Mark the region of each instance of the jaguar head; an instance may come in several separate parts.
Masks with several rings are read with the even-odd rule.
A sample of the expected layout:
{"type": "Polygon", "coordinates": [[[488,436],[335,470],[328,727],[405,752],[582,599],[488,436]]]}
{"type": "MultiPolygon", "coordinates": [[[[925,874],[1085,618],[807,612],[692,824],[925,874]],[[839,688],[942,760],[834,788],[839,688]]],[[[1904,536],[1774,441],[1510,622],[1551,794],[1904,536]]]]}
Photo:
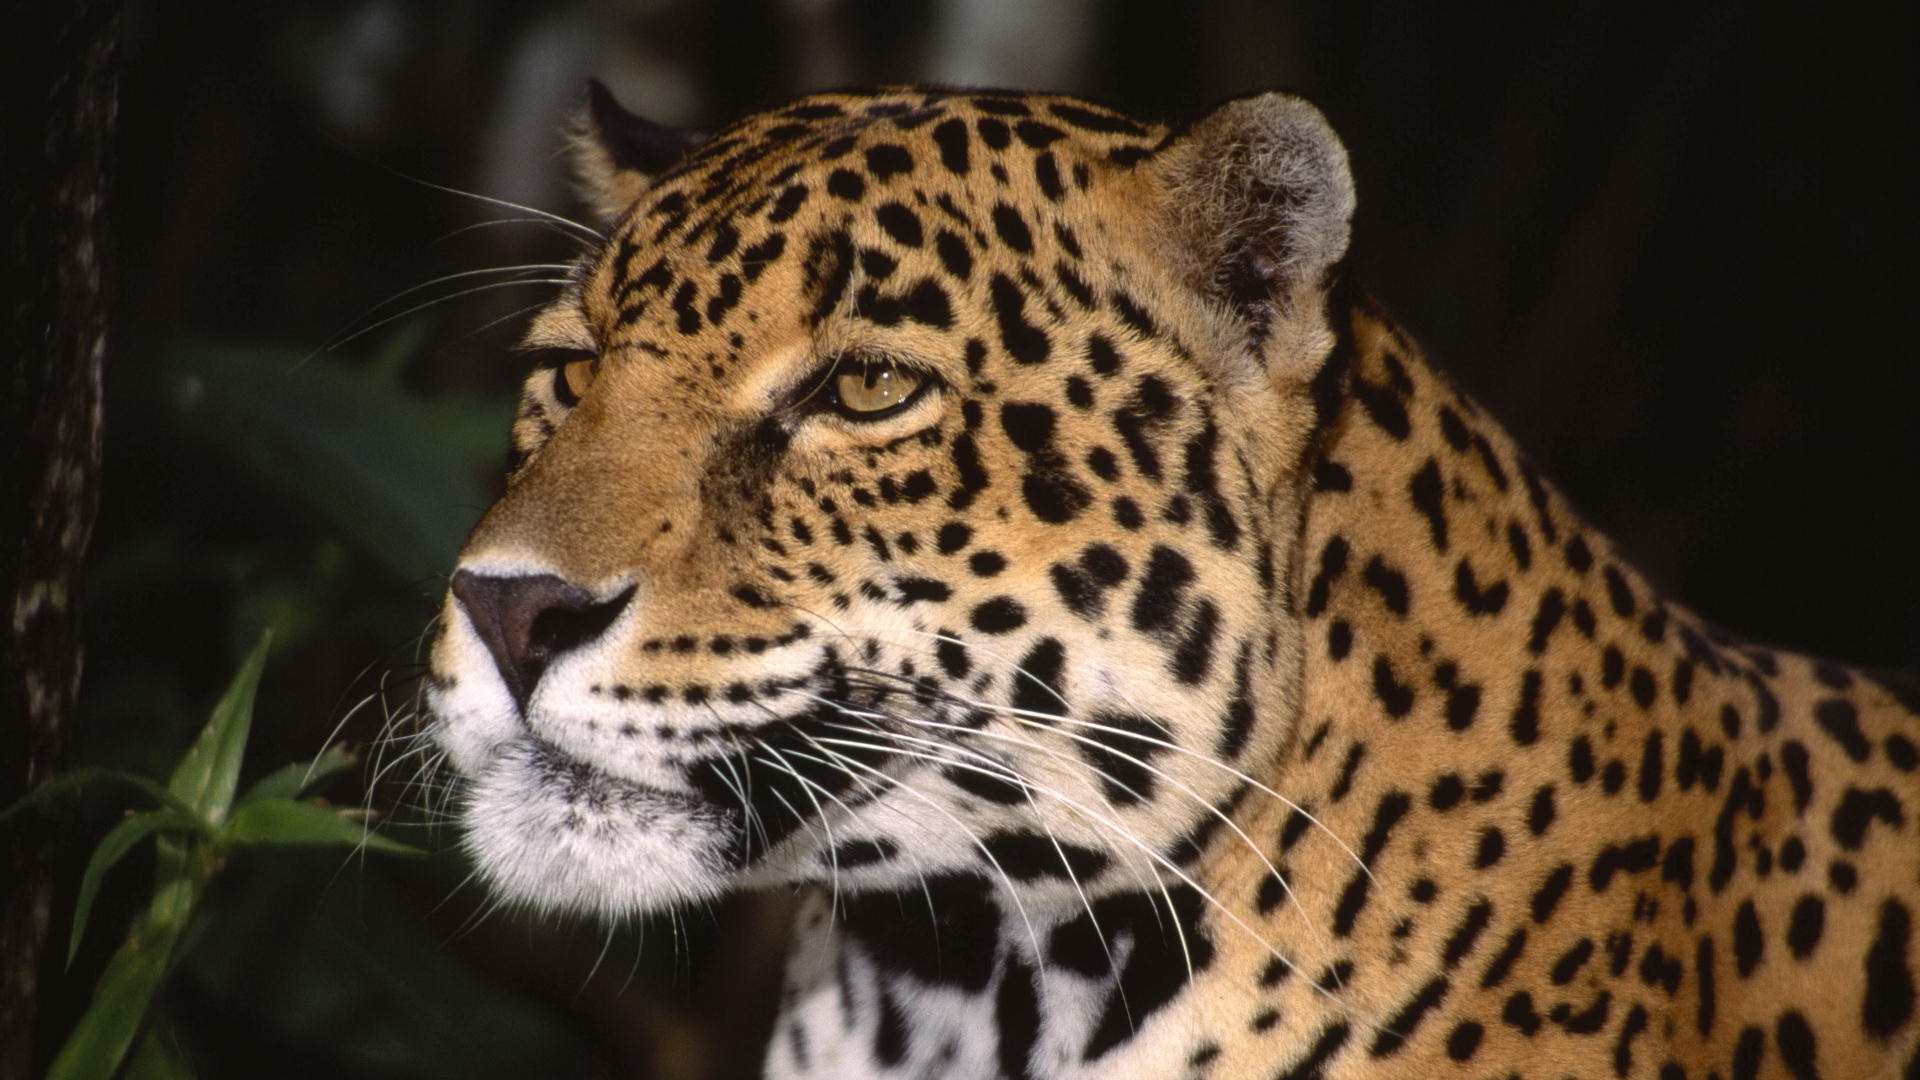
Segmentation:
{"type": "Polygon", "coordinates": [[[521,398],[511,481],[460,552],[432,656],[433,735],[461,780],[461,822],[482,874],[506,897],[544,908],[618,914],[710,896],[734,886],[803,881],[881,889],[959,873],[1068,897],[1171,878],[1291,730],[1299,651],[1288,613],[1300,460],[1315,423],[1314,379],[1334,343],[1325,304],[1354,204],[1343,148],[1310,105],[1278,94],[1241,100],[1178,133],[1065,97],[902,89],[809,97],[696,141],[630,116],[596,90],[579,138],[580,172],[608,231],[525,339],[537,362],[521,398]]]}

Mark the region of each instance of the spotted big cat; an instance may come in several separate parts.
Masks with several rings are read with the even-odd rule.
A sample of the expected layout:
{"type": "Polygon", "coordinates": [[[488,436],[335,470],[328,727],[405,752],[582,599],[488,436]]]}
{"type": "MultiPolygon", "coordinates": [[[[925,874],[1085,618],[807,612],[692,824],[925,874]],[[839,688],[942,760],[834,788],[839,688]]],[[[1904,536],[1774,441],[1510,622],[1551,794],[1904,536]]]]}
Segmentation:
{"type": "Polygon", "coordinates": [[[1344,270],[1355,192],[1342,144],[1311,104],[1279,93],[1240,99],[1179,130],[1057,95],[898,87],[806,97],[699,138],[646,122],[593,90],[576,163],[606,233],[531,327],[509,484],[461,551],[431,658],[432,735],[457,777],[465,842],[490,888],[520,905],[615,919],[758,888],[804,893],[765,1069],[771,1077],[1281,1077],[1917,1077],[1913,919],[1920,900],[1917,685],[1736,641],[1656,591],[1344,270]]]}

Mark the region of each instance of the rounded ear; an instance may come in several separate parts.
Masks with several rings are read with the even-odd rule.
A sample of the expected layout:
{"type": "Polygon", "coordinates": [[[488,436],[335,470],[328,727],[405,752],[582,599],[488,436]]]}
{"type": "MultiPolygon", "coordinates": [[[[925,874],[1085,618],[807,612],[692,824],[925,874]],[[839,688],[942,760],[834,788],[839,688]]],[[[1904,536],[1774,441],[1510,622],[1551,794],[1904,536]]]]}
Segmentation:
{"type": "Polygon", "coordinates": [[[1297,330],[1321,337],[1324,298],[1335,266],[1346,253],[1355,195],[1344,146],[1315,106],[1291,95],[1268,93],[1229,102],[1188,129],[1156,155],[1181,248],[1188,253],[1196,287],[1220,300],[1247,324],[1255,340],[1270,350],[1276,337],[1300,342],[1297,330]]]}
{"type": "Polygon", "coordinates": [[[658,124],[626,111],[600,81],[590,78],[586,87],[587,103],[571,132],[573,164],[582,197],[606,223],[617,220],[662,172],[681,161],[706,138],[703,134],[658,124]]]}

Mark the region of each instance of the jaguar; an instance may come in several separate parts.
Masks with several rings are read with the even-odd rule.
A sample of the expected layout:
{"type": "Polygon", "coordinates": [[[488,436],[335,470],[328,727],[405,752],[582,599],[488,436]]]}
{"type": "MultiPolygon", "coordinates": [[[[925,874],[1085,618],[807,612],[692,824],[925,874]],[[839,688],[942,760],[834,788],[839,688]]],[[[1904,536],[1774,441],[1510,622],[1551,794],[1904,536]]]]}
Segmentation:
{"type": "Polygon", "coordinates": [[[594,83],[575,142],[578,175],[606,231],[530,328],[508,483],[461,550],[431,654],[431,736],[457,778],[464,845],[503,902],[606,919],[700,903],[739,889],[802,893],[765,1067],[771,1077],[1658,1077],[1920,1077],[1914,917],[1920,913],[1920,683],[1742,642],[1657,592],[1344,270],[1355,195],[1344,146],[1312,104],[1280,93],[1243,97],[1177,129],[1066,96],[906,87],[809,96],[700,137],[641,120],[594,83]]]}

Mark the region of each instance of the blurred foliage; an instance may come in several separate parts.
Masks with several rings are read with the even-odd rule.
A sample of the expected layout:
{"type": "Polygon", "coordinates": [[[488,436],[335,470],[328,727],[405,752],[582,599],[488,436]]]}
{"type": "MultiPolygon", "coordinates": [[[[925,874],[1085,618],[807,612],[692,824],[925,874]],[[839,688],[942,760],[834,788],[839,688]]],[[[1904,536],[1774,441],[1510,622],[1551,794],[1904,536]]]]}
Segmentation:
{"type": "Polygon", "coordinates": [[[90,1005],[67,1038],[48,1075],[50,1080],[112,1080],[137,1036],[142,1038],[135,1075],[191,1077],[170,1024],[150,1018],[149,1009],[206,887],[235,850],[254,846],[339,848],[389,854],[420,854],[418,850],[372,830],[354,815],[300,798],[346,767],[346,755],[330,754],[305,767],[292,766],[268,775],[236,798],[237,783],[271,635],[263,635],[214,709],[208,723],[160,788],[137,774],[95,769],[78,771],[50,781],[7,810],[4,818],[92,782],[111,780],[147,793],[159,805],[120,821],[95,848],[79,884],[67,954],[70,964],[107,873],[136,846],[152,838],[156,851],[153,896],[100,976],[90,1005]]]}
{"type": "Polygon", "coordinates": [[[402,366],[423,338],[424,327],[415,326],[389,344],[373,362],[356,368],[327,356],[235,347],[178,349],[162,363],[162,375],[177,406],[182,431],[313,515],[400,581],[428,581],[440,576],[489,494],[480,479],[484,469],[498,464],[503,437],[511,418],[511,403],[497,399],[427,399],[405,392],[400,381],[402,366]]]}

